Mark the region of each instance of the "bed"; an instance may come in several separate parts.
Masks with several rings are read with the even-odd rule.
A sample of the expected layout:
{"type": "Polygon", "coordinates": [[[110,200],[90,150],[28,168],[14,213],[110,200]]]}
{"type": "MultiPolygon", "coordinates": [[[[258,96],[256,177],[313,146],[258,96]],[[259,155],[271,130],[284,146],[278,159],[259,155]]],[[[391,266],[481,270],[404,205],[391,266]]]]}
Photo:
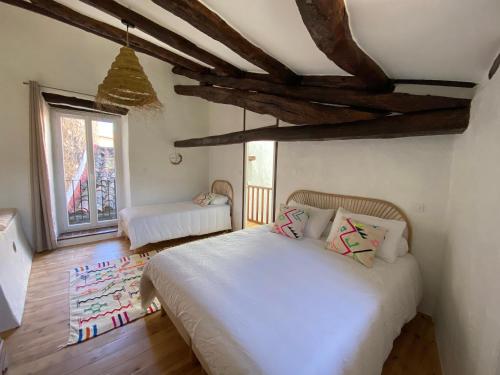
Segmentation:
{"type": "MultiPolygon", "coordinates": [[[[400,257],[393,265],[377,258],[373,268],[366,268],[345,257],[324,250],[324,241],[305,238],[297,241],[270,232],[269,227],[262,226],[180,246],[157,254],[146,267],[141,282],[141,293],[145,306],[157,295],[166,312],[207,373],[212,374],[379,374],[396,338],[404,324],[415,316],[422,292],[419,268],[414,257],[410,254],[400,257]]],[[[322,208],[343,207],[351,211],[389,219],[407,220],[405,215],[395,206],[385,201],[298,190],[287,199],[322,208]]],[[[407,239],[412,235],[408,229],[407,239]]]]}
{"type": "Polygon", "coordinates": [[[153,243],[178,238],[190,236],[196,236],[224,231],[232,229],[232,213],[233,191],[231,184],[224,180],[217,180],[212,183],[211,192],[227,196],[228,204],[200,206],[190,201],[161,204],[127,208],[120,211],[118,219],[118,235],[127,235],[131,244],[130,249],[134,250],[149,243],[153,243]]]}

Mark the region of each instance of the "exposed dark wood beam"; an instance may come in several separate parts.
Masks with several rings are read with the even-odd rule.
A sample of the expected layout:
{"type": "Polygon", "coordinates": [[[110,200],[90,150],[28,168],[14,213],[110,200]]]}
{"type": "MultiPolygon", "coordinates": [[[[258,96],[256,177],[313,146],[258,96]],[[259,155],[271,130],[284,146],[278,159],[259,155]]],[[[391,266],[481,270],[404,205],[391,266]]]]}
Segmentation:
{"type": "Polygon", "coordinates": [[[173,72],[207,84],[246,90],[254,91],[286,97],[316,102],[351,106],[361,109],[365,109],[404,113],[439,109],[467,107],[471,100],[427,95],[416,95],[401,93],[386,93],[378,94],[366,92],[322,87],[294,86],[252,79],[247,79],[217,76],[209,73],[198,73],[176,67],[173,72]]]}
{"type": "Polygon", "coordinates": [[[468,126],[469,118],[469,108],[464,109],[446,110],[425,112],[394,116],[389,116],[367,121],[362,121],[344,124],[309,125],[263,128],[193,139],[174,141],[175,147],[198,147],[234,144],[246,142],[267,140],[274,141],[321,141],[337,139],[365,139],[406,137],[451,134],[459,134],[464,132],[468,126]]]}
{"type": "Polygon", "coordinates": [[[218,103],[235,105],[258,113],[271,115],[283,121],[294,124],[308,124],[341,123],[366,119],[371,119],[382,116],[384,114],[361,111],[345,107],[338,107],[325,105],[271,95],[226,88],[218,88],[210,86],[190,86],[178,85],[174,87],[176,93],[181,95],[194,96],[218,103]]]}
{"type": "MultiPolygon", "coordinates": [[[[320,87],[330,87],[334,88],[367,91],[370,89],[368,85],[362,81],[359,77],[349,76],[325,75],[309,75],[305,76],[297,76],[296,80],[292,83],[294,85],[315,86],[320,87]]],[[[277,83],[283,83],[283,82],[269,74],[256,73],[250,72],[245,72],[242,76],[237,78],[245,78],[258,80],[277,83]]]]}
{"type": "Polygon", "coordinates": [[[345,89],[365,91],[369,91],[370,87],[363,80],[358,77],[352,76],[343,76],[321,75],[309,75],[305,76],[301,76],[298,84],[305,86],[328,87],[341,89],[345,89]]]}
{"type": "Polygon", "coordinates": [[[225,22],[221,17],[197,0],[152,0],[158,5],[189,23],[204,33],[225,45],[243,58],[285,82],[296,81],[296,75],[288,68],[276,59],[264,52],[263,50],[251,43],[238,32],[225,22]]]}
{"type": "Polygon", "coordinates": [[[75,110],[81,112],[95,113],[104,114],[109,114],[108,112],[100,110],[94,110],[86,108],[76,107],[65,105],[48,103],[48,105],[52,108],[60,109],[65,110],[75,110]]]}
{"type": "MultiPolygon", "coordinates": [[[[327,87],[363,91],[371,91],[370,88],[361,78],[353,76],[327,75],[306,75],[304,76],[299,76],[296,85],[323,87],[327,87]]],[[[457,87],[464,88],[474,88],[477,84],[473,82],[463,81],[436,80],[416,79],[390,79],[394,85],[405,84],[432,86],[457,87]]],[[[247,78],[261,80],[278,83],[282,83],[268,74],[245,72],[242,76],[237,78],[247,78]]]]}
{"type": "Polygon", "coordinates": [[[318,47],[324,54],[341,68],[352,75],[360,77],[365,82],[374,90],[387,91],[392,91],[392,83],[381,68],[360,48],[352,36],[349,24],[349,19],[344,0],[296,0],[302,19],[312,38],[318,47]]]}
{"type": "MultiPolygon", "coordinates": [[[[129,110],[123,107],[107,104],[98,104],[94,101],[75,97],[71,97],[52,93],[43,92],[42,94],[44,98],[49,104],[54,105],[61,105],[74,107],[80,107],[89,109],[94,111],[111,113],[121,115],[127,115],[129,110]]],[[[72,108],[77,109],[79,108],[72,108]]]]}
{"type": "Polygon", "coordinates": [[[494,61],[491,68],[490,69],[488,75],[489,79],[492,79],[495,74],[500,66],[500,54],[499,54],[494,61]]]}
{"type": "Polygon", "coordinates": [[[395,84],[402,84],[423,85],[438,86],[449,87],[472,88],[474,88],[477,84],[473,82],[463,81],[457,81],[435,80],[411,79],[394,79],[391,81],[395,84]]]}
{"type": "MultiPolygon", "coordinates": [[[[32,0],[32,3],[21,0],[0,0],[1,2],[19,7],[57,20],[123,45],[126,43],[126,32],[123,30],[93,19],[77,12],[63,5],[51,0],[32,0]]],[[[136,36],[130,35],[130,46],[135,50],[149,55],[176,66],[181,66],[188,69],[196,71],[202,71],[208,69],[197,63],[165,49],[155,44],[142,39],[136,36]]]]}
{"type": "Polygon", "coordinates": [[[238,76],[242,74],[241,70],[235,66],[212,54],[204,50],[185,38],[160,25],[122,5],[112,0],[103,1],[101,0],[80,0],[117,18],[126,20],[139,29],[174,48],[215,68],[215,71],[219,73],[234,75],[238,76]]]}

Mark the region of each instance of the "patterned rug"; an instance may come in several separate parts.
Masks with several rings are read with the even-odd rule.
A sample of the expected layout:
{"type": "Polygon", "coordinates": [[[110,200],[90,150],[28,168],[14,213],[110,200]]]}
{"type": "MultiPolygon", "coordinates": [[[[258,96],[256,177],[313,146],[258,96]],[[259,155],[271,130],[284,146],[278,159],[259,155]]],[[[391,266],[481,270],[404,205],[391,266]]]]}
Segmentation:
{"type": "Polygon", "coordinates": [[[91,265],[80,266],[70,270],[70,334],[68,345],[82,342],[159,310],[160,306],[159,301],[155,299],[150,307],[144,310],[141,306],[141,300],[139,290],[140,281],[144,267],[150,259],[158,251],[152,251],[144,254],[136,254],[111,261],[106,261],[91,265]]]}

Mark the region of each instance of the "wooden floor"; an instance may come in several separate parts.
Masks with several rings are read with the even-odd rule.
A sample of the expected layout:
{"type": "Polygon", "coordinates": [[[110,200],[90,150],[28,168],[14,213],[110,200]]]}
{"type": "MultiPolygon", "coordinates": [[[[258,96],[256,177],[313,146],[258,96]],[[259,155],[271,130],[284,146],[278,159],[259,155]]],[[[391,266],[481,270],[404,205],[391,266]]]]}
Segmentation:
{"type": "MultiPolygon", "coordinates": [[[[6,341],[10,365],[7,375],[22,374],[93,374],[201,374],[201,368],[192,362],[189,350],[167,317],[163,317],[156,313],[77,345],[58,349],[60,345],[65,345],[68,335],[68,283],[69,275],[66,271],[76,265],[95,263],[104,260],[115,259],[131,253],[128,249],[129,244],[126,240],[118,239],[70,247],[37,255],[34,260],[29,285],[23,323],[20,328],[2,334],[6,341]]],[[[384,367],[383,375],[422,375],[441,374],[432,321],[427,316],[419,315],[405,326],[401,335],[395,342],[394,348],[384,367]]],[[[176,245],[187,240],[177,240],[143,247],[140,251],[148,251],[176,245]]]]}

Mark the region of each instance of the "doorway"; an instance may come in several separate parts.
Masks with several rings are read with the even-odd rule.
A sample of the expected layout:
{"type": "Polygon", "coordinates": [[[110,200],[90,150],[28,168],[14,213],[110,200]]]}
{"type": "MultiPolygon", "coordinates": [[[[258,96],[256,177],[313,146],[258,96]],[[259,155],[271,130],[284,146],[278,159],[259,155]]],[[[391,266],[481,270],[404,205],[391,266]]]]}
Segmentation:
{"type": "Polygon", "coordinates": [[[275,169],[276,151],[277,143],[273,141],[254,141],[245,144],[245,169],[244,190],[245,194],[244,217],[244,227],[247,228],[271,223],[274,221],[275,203],[275,169]]]}

